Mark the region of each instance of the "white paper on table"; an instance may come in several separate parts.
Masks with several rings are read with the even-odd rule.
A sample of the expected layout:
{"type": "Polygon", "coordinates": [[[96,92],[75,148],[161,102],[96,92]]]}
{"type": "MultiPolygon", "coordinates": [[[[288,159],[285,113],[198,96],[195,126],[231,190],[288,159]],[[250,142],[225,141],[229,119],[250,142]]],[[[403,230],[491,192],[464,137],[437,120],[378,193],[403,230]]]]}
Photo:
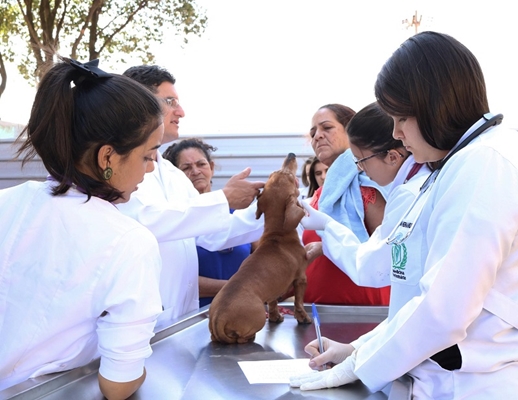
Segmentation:
{"type": "Polygon", "coordinates": [[[289,377],[311,372],[316,372],[308,366],[309,361],[308,357],[303,359],[270,360],[262,361],[239,361],[238,363],[250,384],[264,384],[289,383],[289,377]]]}

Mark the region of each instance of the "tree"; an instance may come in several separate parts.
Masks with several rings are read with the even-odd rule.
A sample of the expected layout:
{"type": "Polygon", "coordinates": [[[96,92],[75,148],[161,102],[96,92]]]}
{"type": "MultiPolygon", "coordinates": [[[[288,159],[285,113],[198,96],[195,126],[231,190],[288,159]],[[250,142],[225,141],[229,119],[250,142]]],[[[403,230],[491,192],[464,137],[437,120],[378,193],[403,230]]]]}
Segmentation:
{"type": "Polygon", "coordinates": [[[16,8],[9,4],[4,5],[2,0],[2,4],[0,8],[0,98],[5,90],[7,83],[7,74],[5,66],[5,62],[12,62],[14,55],[12,37],[19,34],[19,25],[16,24],[17,16],[17,12],[16,8]]]}
{"type": "Polygon", "coordinates": [[[199,9],[194,0],[9,0],[0,0],[0,26],[0,34],[7,31],[9,38],[2,41],[6,48],[0,51],[0,55],[4,54],[13,57],[13,45],[10,41],[14,35],[22,39],[27,47],[21,58],[18,59],[18,69],[25,79],[40,78],[49,64],[53,61],[56,52],[83,62],[99,58],[102,53],[104,58],[103,63],[124,62],[124,55],[130,54],[145,63],[152,63],[155,59],[149,47],[155,43],[161,43],[165,34],[170,32],[183,37],[186,44],[188,34],[202,35],[208,18],[199,9]]]}
{"type": "Polygon", "coordinates": [[[3,58],[2,52],[0,50],[0,98],[1,96],[5,90],[7,81],[7,75],[3,58]]]}

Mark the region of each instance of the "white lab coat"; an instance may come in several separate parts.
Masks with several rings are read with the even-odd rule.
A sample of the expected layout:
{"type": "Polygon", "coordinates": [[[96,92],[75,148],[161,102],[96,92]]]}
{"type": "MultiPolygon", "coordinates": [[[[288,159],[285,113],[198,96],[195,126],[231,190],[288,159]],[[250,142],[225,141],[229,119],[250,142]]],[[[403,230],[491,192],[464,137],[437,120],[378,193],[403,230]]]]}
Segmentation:
{"type": "Polygon", "coordinates": [[[50,196],[50,187],[53,183],[49,182],[30,182],[0,191],[0,349],[0,390],[32,377],[82,366],[101,355],[100,373],[107,379],[120,382],[134,380],[142,375],[145,358],[151,355],[150,339],[161,307],[158,289],[161,262],[157,242],[151,233],[139,224],[123,215],[110,203],[95,197],[86,202],[86,195],[71,188],[65,195],[50,196]]]}
{"type": "Polygon", "coordinates": [[[144,181],[140,184],[138,190],[132,194],[130,202],[117,205],[123,213],[135,219],[151,230],[158,240],[163,264],[160,286],[160,291],[164,308],[160,321],[173,319],[199,308],[198,272],[197,244],[211,251],[215,251],[258,240],[263,232],[264,220],[262,216],[258,221],[255,216],[256,206],[255,202],[245,210],[236,210],[233,214],[229,214],[229,205],[222,190],[218,190],[200,195],[185,174],[158,154],[154,172],[145,175],[144,181]]]}
{"type": "Polygon", "coordinates": [[[518,392],[518,223],[518,152],[518,132],[501,125],[487,131],[461,150],[446,163],[433,186],[412,234],[402,245],[406,263],[391,275],[391,292],[397,301],[391,302],[389,318],[372,332],[351,344],[358,348],[355,373],[372,391],[379,390],[393,380],[410,371],[415,380],[413,394],[415,399],[461,399],[514,398],[518,392]],[[462,359],[462,368],[452,371],[444,370],[429,357],[455,344],[459,347],[462,359]]]}

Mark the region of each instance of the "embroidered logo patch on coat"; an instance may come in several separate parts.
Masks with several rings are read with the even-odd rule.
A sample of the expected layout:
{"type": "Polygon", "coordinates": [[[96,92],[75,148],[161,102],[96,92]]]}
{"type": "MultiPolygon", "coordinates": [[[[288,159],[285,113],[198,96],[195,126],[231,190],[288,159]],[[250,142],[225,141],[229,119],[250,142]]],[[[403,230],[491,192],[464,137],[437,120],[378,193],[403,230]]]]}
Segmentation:
{"type": "Polygon", "coordinates": [[[392,268],[393,277],[399,279],[406,280],[405,272],[405,268],[407,261],[407,249],[404,243],[402,244],[396,244],[392,245],[392,268]]]}

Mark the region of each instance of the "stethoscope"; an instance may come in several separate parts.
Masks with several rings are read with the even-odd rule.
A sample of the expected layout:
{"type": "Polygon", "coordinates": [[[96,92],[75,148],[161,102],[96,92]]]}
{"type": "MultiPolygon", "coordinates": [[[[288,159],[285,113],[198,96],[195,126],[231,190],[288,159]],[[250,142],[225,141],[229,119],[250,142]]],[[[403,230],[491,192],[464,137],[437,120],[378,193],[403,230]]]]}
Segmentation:
{"type": "Polygon", "coordinates": [[[430,192],[429,190],[437,178],[442,168],[451,157],[466,146],[474,139],[490,127],[500,124],[504,118],[502,114],[494,115],[490,113],[486,113],[474,126],[475,129],[471,134],[469,129],[440,163],[439,167],[430,174],[420,189],[420,191],[406,212],[386,240],[386,244],[400,245],[410,236],[423,209],[430,192]],[[476,127],[477,123],[481,126],[476,127]]]}

